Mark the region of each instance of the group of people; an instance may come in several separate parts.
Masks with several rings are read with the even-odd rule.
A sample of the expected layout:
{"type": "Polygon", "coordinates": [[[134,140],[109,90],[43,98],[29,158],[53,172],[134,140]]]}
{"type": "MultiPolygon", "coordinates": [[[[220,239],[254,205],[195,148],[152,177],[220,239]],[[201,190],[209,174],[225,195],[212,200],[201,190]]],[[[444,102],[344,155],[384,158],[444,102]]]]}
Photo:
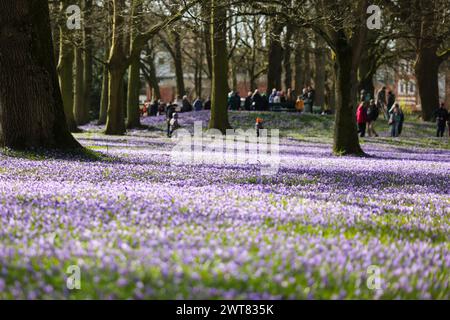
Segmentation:
{"type": "Polygon", "coordinates": [[[161,101],[156,99],[151,102],[149,101],[146,102],[141,110],[141,115],[156,116],[167,114],[169,108],[173,108],[177,113],[196,111],[207,110],[211,110],[211,101],[209,98],[205,101],[200,97],[196,98],[192,104],[187,95],[183,96],[177,96],[172,103],[167,104],[161,101]]]}
{"type": "MultiPolygon", "coordinates": [[[[405,116],[400,106],[396,101],[395,94],[390,90],[386,95],[386,87],[382,87],[377,94],[377,99],[376,103],[369,92],[362,89],[360,103],[357,108],[356,117],[358,128],[358,132],[361,137],[364,137],[367,129],[369,136],[378,136],[375,130],[374,125],[379,116],[380,112],[382,112],[390,127],[390,133],[391,137],[397,137],[401,135],[405,116]]],[[[449,137],[450,135],[450,118],[449,113],[446,109],[444,103],[441,103],[435,113],[437,128],[436,137],[443,137],[447,124],[449,128],[449,137]]]]}
{"type": "Polygon", "coordinates": [[[295,106],[297,110],[301,112],[306,111],[304,112],[312,113],[315,100],[315,90],[310,86],[303,88],[302,95],[298,96],[295,106]]]}
{"type": "Polygon", "coordinates": [[[386,87],[382,87],[377,94],[377,101],[374,100],[369,92],[365,90],[361,90],[361,96],[360,103],[357,108],[356,117],[358,128],[359,137],[364,137],[367,129],[369,137],[373,136],[378,137],[378,136],[374,126],[381,112],[382,112],[390,127],[390,135],[393,137],[397,137],[401,135],[405,117],[400,105],[396,101],[395,94],[390,90],[386,95],[386,87]]]}

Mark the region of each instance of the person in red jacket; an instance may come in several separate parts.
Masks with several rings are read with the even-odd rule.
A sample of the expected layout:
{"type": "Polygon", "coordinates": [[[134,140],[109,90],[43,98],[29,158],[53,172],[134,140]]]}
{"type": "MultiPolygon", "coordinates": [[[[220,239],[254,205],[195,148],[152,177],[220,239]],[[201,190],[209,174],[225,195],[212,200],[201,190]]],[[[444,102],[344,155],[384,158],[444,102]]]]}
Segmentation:
{"type": "Polygon", "coordinates": [[[358,128],[358,132],[360,135],[360,137],[364,137],[366,132],[367,114],[367,109],[365,105],[365,101],[361,101],[357,108],[356,117],[358,128]]]}

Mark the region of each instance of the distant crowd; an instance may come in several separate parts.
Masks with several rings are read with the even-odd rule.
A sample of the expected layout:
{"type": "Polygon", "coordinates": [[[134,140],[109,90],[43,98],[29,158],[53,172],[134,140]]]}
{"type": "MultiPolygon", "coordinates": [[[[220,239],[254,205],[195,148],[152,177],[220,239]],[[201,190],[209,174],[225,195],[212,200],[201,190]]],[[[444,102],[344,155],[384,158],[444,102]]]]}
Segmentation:
{"type": "MultiPolygon", "coordinates": [[[[274,89],[268,96],[265,92],[261,93],[257,88],[255,91],[249,91],[245,98],[241,98],[238,92],[232,91],[228,93],[228,106],[229,110],[261,111],[269,111],[275,106],[282,106],[288,109],[296,110],[302,112],[313,112],[313,107],[315,99],[315,90],[310,86],[304,88],[301,95],[297,96],[292,88],[286,91],[274,89]]],[[[211,101],[209,97],[205,100],[198,96],[193,102],[186,96],[177,96],[172,102],[167,104],[160,100],[146,101],[141,109],[141,115],[154,116],[165,114],[170,106],[174,107],[177,113],[194,111],[211,110],[211,101]]]]}

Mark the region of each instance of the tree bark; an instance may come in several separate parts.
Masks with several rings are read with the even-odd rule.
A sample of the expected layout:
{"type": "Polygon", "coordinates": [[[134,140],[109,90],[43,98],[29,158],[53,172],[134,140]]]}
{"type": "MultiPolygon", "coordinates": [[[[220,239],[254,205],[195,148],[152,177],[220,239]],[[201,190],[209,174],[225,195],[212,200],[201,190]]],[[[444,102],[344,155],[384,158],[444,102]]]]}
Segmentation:
{"type": "Polygon", "coordinates": [[[445,104],[448,110],[450,107],[450,61],[447,61],[445,69],[445,81],[446,85],[445,90],[445,104]]]}
{"type": "MultiPolygon", "coordinates": [[[[57,68],[64,109],[66,120],[68,127],[71,132],[78,132],[79,130],[75,121],[73,109],[74,104],[73,79],[74,51],[74,47],[67,39],[68,36],[65,24],[61,23],[59,27],[59,38],[60,36],[59,45],[60,46],[59,53],[59,59],[57,68]]],[[[66,1],[60,1],[60,12],[62,13],[65,8],[66,1]]]]}
{"type": "MultiPolygon", "coordinates": [[[[139,95],[141,87],[140,74],[140,55],[141,53],[138,49],[137,53],[132,56],[128,76],[127,105],[127,121],[126,125],[127,129],[137,128],[141,126],[140,120],[139,99],[139,95]]],[[[133,45],[136,45],[135,38],[139,32],[138,25],[138,15],[141,11],[141,3],[138,1],[133,1],[131,5],[132,7],[132,14],[130,30],[130,56],[134,51],[133,45]]]]}
{"type": "Polygon", "coordinates": [[[434,110],[439,106],[439,96],[438,75],[440,63],[440,60],[436,53],[437,49],[436,47],[424,45],[420,48],[417,54],[417,59],[415,65],[415,71],[421,104],[421,111],[423,121],[433,121],[434,110]]]}
{"type": "Polygon", "coordinates": [[[344,155],[348,154],[361,155],[363,152],[360,146],[356,127],[355,110],[355,104],[357,93],[357,71],[354,65],[352,47],[341,42],[337,47],[335,68],[336,70],[336,108],[334,140],[333,150],[337,154],[344,155]]]}
{"type": "Polygon", "coordinates": [[[68,130],[64,112],[63,103],[56,70],[49,15],[48,2],[35,0],[0,1],[0,146],[20,149],[33,148],[55,148],[60,149],[81,148],[80,144],[75,140],[68,130]]]}
{"type": "Polygon", "coordinates": [[[123,135],[125,132],[123,97],[124,86],[123,79],[128,63],[126,60],[125,35],[123,31],[124,25],[124,19],[123,15],[125,7],[125,0],[113,0],[113,33],[109,60],[108,65],[109,84],[108,87],[108,105],[106,129],[105,133],[109,135],[123,135]]]}
{"type": "Polygon", "coordinates": [[[149,85],[152,90],[152,98],[157,100],[161,99],[161,95],[159,86],[159,82],[156,74],[156,70],[153,53],[152,52],[152,48],[148,47],[146,53],[147,51],[147,56],[149,57],[148,62],[148,73],[144,71],[144,74],[149,85]]]}
{"type": "Polygon", "coordinates": [[[84,83],[83,79],[84,75],[84,69],[83,56],[82,49],[78,48],[75,48],[75,79],[74,102],[74,112],[75,120],[78,125],[83,125],[89,122],[89,114],[86,104],[85,106],[84,83]]]}
{"type": "MultiPolygon", "coordinates": [[[[299,36],[297,36],[297,40],[295,48],[295,55],[294,59],[295,71],[295,91],[299,96],[302,92],[304,83],[303,60],[303,55],[302,44],[299,36]]],[[[297,34],[300,35],[300,32],[297,34]]]]}
{"type": "Polygon", "coordinates": [[[202,9],[202,15],[204,15],[204,21],[206,21],[203,25],[203,32],[205,51],[206,58],[208,70],[208,77],[211,81],[212,79],[212,75],[213,71],[212,62],[211,39],[211,29],[210,25],[211,11],[211,2],[212,1],[208,0],[203,2],[202,9]]]}
{"type": "Polygon", "coordinates": [[[292,51],[291,42],[293,30],[292,25],[288,24],[285,38],[283,62],[285,74],[284,79],[284,86],[286,91],[290,88],[292,88],[292,76],[291,55],[292,51]]]}
{"type": "Polygon", "coordinates": [[[98,125],[105,125],[107,120],[108,97],[108,88],[109,80],[108,69],[106,65],[103,67],[102,84],[101,96],[100,107],[100,111],[99,116],[98,125]]]}
{"type": "Polygon", "coordinates": [[[227,84],[228,74],[227,39],[226,30],[226,8],[221,4],[219,0],[211,0],[211,34],[212,56],[213,71],[212,78],[211,113],[209,128],[219,129],[223,133],[231,127],[228,120],[227,100],[228,82],[227,84]]]}
{"type": "Polygon", "coordinates": [[[173,49],[174,55],[173,57],[174,61],[176,78],[177,90],[178,95],[182,96],[186,94],[185,86],[184,81],[183,65],[181,45],[181,37],[178,31],[173,31],[172,34],[173,34],[174,44],[174,51],[173,49]]]}
{"type": "Polygon", "coordinates": [[[315,76],[314,80],[315,86],[315,100],[314,104],[317,106],[324,107],[325,99],[325,80],[326,76],[325,75],[326,53],[326,49],[324,46],[323,40],[318,36],[316,36],[316,40],[315,63],[315,76]]]}
{"type": "Polygon", "coordinates": [[[139,95],[141,87],[140,74],[140,56],[136,56],[132,58],[129,70],[128,81],[128,86],[127,109],[127,123],[126,125],[127,129],[137,128],[141,126],[140,120],[139,103],[139,95]]]}
{"type": "Polygon", "coordinates": [[[311,81],[311,66],[310,47],[311,47],[309,43],[307,33],[303,33],[303,44],[304,48],[303,53],[304,57],[303,58],[303,81],[302,86],[305,87],[309,86],[311,81]]]}
{"type": "Polygon", "coordinates": [[[273,22],[271,28],[271,33],[269,39],[268,67],[267,80],[267,91],[269,95],[273,88],[280,90],[282,85],[281,81],[282,69],[283,49],[281,43],[281,34],[283,26],[276,22],[273,22]]]}
{"type": "Polygon", "coordinates": [[[92,0],[85,0],[84,12],[85,18],[84,17],[85,22],[83,25],[83,40],[84,44],[83,57],[83,80],[84,78],[83,87],[84,101],[83,105],[87,113],[87,119],[89,122],[89,112],[91,109],[91,100],[92,84],[93,80],[92,76],[93,72],[93,60],[92,51],[93,47],[92,38],[92,33],[91,22],[92,0]]]}

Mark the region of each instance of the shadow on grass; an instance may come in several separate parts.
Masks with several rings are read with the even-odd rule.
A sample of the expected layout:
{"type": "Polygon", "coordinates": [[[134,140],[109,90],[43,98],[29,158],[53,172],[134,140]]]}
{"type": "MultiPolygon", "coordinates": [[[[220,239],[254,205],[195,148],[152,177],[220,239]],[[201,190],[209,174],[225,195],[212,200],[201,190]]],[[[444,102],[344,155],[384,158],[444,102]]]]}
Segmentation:
{"type": "Polygon", "coordinates": [[[8,148],[4,148],[0,150],[0,154],[7,157],[18,158],[36,161],[53,160],[63,160],[67,161],[88,162],[115,162],[119,160],[119,158],[86,148],[62,150],[43,149],[13,150],[8,148]]]}

